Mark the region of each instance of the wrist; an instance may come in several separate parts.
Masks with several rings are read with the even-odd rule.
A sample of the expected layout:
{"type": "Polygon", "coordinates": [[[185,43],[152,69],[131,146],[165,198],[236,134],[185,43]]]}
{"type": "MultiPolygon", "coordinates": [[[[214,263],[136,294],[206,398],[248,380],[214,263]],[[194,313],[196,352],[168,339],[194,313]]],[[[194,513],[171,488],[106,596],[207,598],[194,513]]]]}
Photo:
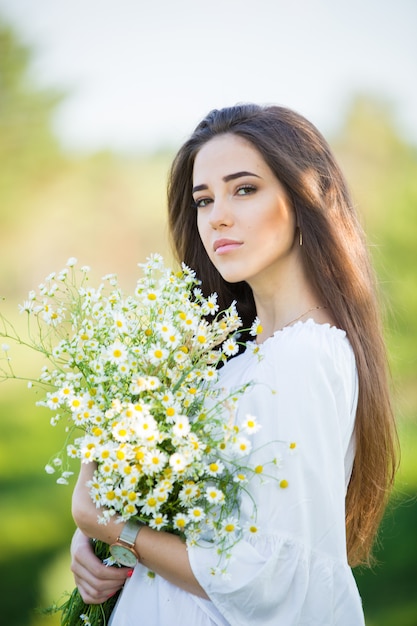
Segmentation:
{"type": "Polygon", "coordinates": [[[136,540],[139,533],[145,524],[134,519],[130,519],[125,524],[117,537],[115,542],[110,544],[110,552],[115,561],[124,566],[129,567],[134,567],[140,559],[140,556],[136,546],[136,540]]]}

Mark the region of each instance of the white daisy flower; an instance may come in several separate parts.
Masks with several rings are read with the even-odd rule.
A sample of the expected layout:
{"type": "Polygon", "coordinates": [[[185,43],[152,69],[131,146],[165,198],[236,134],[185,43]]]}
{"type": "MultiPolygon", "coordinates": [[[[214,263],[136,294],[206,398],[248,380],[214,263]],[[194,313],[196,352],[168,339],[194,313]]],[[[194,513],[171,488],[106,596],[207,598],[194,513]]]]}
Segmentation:
{"type": "Polygon", "coordinates": [[[182,531],[184,531],[189,522],[188,516],[186,514],[182,513],[177,513],[179,514],[176,514],[173,520],[173,525],[175,529],[182,531]]]}
{"type": "Polygon", "coordinates": [[[229,337],[222,345],[222,349],[224,353],[228,356],[232,356],[236,354],[239,350],[239,346],[235,340],[236,339],[230,338],[229,337]]]}
{"type": "Polygon", "coordinates": [[[147,412],[143,413],[138,412],[137,416],[135,417],[131,427],[135,434],[139,439],[146,440],[150,438],[154,438],[158,432],[157,424],[155,420],[152,415],[148,414],[147,412]]]}
{"type": "Polygon", "coordinates": [[[190,424],[187,416],[182,415],[175,418],[174,423],[172,430],[174,435],[181,438],[185,437],[189,434],[190,430],[190,424]]]}
{"type": "Polygon", "coordinates": [[[203,508],[198,506],[194,507],[193,507],[188,510],[188,516],[191,522],[199,522],[203,520],[206,516],[206,515],[203,508]]]}
{"type": "Polygon", "coordinates": [[[142,376],[136,376],[131,382],[130,387],[129,389],[132,394],[138,395],[142,392],[147,389],[147,382],[146,377],[142,376]]]}
{"type": "Polygon", "coordinates": [[[216,293],[210,295],[203,304],[202,307],[202,311],[203,315],[213,315],[218,311],[219,307],[218,303],[217,302],[217,297],[218,297],[216,293]]]}
{"type": "Polygon", "coordinates": [[[177,365],[181,365],[187,362],[189,358],[187,354],[182,349],[178,350],[174,353],[174,359],[177,365]]]}
{"type": "Polygon", "coordinates": [[[125,362],[128,354],[125,346],[121,342],[117,340],[109,346],[105,353],[107,358],[109,362],[118,365],[125,362]]]}
{"type": "Polygon", "coordinates": [[[113,314],[114,326],[117,332],[119,333],[123,333],[128,331],[128,326],[125,315],[124,315],[119,312],[117,312],[113,314]]]}
{"type": "Polygon", "coordinates": [[[247,454],[251,451],[252,447],[252,442],[251,444],[250,440],[245,437],[241,436],[242,437],[237,437],[233,443],[232,444],[232,448],[235,454],[239,456],[243,456],[247,454]]]}
{"type": "Polygon", "coordinates": [[[169,464],[172,469],[177,472],[181,472],[185,469],[187,465],[187,461],[184,455],[179,453],[180,452],[176,452],[171,455],[169,459],[169,464]]]}
{"type": "Polygon", "coordinates": [[[168,519],[167,515],[156,513],[151,519],[149,522],[150,527],[155,529],[156,530],[160,530],[165,526],[168,524],[168,519]]]}
{"type": "Polygon", "coordinates": [[[235,539],[240,530],[240,527],[237,518],[231,516],[222,521],[221,526],[221,533],[225,536],[235,539]]]}
{"type": "Polygon", "coordinates": [[[116,441],[121,442],[125,442],[129,440],[130,436],[130,428],[128,424],[124,421],[120,421],[115,423],[112,428],[112,433],[116,441]]]}
{"type": "Polygon", "coordinates": [[[153,345],[148,351],[147,356],[150,362],[156,365],[158,365],[166,361],[168,355],[168,351],[160,345],[153,345]]]}
{"type": "Polygon", "coordinates": [[[71,444],[67,446],[67,454],[69,458],[73,458],[74,459],[78,457],[78,450],[76,446],[72,444],[71,444]]]}
{"type": "Polygon", "coordinates": [[[207,501],[211,504],[219,504],[223,502],[224,500],[224,494],[221,490],[214,486],[210,486],[208,487],[207,487],[204,494],[207,501]]]}
{"type": "Polygon", "coordinates": [[[163,470],[166,464],[168,459],[166,454],[159,450],[155,449],[147,452],[144,459],[143,466],[143,470],[146,474],[150,475],[155,474],[163,470]]]}
{"type": "Polygon", "coordinates": [[[217,476],[221,474],[224,470],[224,466],[223,463],[217,460],[218,461],[213,461],[206,466],[207,473],[211,476],[217,476]]]}
{"type": "Polygon", "coordinates": [[[260,531],[259,527],[254,521],[248,520],[245,524],[243,528],[243,531],[249,536],[254,536],[259,535],[260,531]]]}
{"type": "Polygon", "coordinates": [[[180,501],[184,504],[191,504],[196,498],[200,496],[200,489],[197,484],[193,483],[186,483],[182,488],[180,492],[179,497],[180,501]]]}
{"type": "Polygon", "coordinates": [[[242,429],[248,433],[249,434],[253,434],[259,431],[261,427],[261,425],[257,422],[257,418],[253,415],[247,414],[243,423],[242,424],[242,429]]]}
{"type": "Polygon", "coordinates": [[[148,390],[155,390],[159,388],[161,384],[161,382],[158,377],[154,376],[148,376],[147,379],[146,386],[148,390]]]}
{"type": "Polygon", "coordinates": [[[216,369],[212,367],[209,367],[205,370],[204,375],[204,379],[213,383],[217,382],[218,377],[218,373],[216,369]]]}

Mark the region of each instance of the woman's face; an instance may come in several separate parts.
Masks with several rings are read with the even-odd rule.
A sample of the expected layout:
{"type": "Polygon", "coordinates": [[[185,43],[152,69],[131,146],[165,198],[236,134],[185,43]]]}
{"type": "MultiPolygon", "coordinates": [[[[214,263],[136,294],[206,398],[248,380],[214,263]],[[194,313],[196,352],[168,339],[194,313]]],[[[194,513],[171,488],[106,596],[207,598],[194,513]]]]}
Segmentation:
{"type": "Polygon", "coordinates": [[[293,209],[284,189],[258,151],[247,141],[233,134],[225,134],[214,138],[202,146],[195,159],[193,174],[193,196],[197,212],[197,223],[200,236],[208,256],[224,279],[229,282],[246,281],[254,289],[271,288],[283,273],[287,273],[292,259],[298,252],[298,246],[294,245],[296,223],[293,209]]]}

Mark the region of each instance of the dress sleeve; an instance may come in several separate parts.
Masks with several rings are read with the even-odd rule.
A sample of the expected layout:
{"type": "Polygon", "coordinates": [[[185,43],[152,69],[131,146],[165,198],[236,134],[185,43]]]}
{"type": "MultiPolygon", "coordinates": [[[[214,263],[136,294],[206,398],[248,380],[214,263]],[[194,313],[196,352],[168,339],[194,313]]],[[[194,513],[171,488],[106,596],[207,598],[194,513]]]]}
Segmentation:
{"type": "Polygon", "coordinates": [[[289,485],[283,490],[279,480],[250,480],[250,496],[241,498],[240,517],[243,526],[253,513],[252,498],[255,502],[259,532],[256,536],[246,535],[234,546],[224,575],[214,573],[219,558],[215,546],[208,543],[188,546],[191,566],[197,579],[219,611],[232,626],[290,626],[295,625],[316,626],[359,626],[364,623],[360,599],[346,556],[345,525],[345,493],[353,459],[353,432],[357,398],[357,380],[354,356],[342,330],[312,323],[297,324],[263,343],[260,360],[246,353],[237,359],[224,378],[226,386],[255,379],[256,383],[240,400],[237,420],[243,420],[246,414],[256,415],[263,428],[255,436],[252,454],[256,463],[267,464],[272,455],[281,449],[282,465],[280,472],[289,485]],[[295,454],[290,448],[289,442],[296,442],[295,454]]]}

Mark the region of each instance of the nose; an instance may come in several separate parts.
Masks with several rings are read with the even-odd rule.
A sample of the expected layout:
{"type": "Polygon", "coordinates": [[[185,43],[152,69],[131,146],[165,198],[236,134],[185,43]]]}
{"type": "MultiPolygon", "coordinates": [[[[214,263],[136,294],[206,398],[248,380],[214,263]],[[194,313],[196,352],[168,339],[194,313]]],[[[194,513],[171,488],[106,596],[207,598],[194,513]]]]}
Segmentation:
{"type": "Polygon", "coordinates": [[[233,216],[231,208],[229,203],[226,198],[220,198],[213,201],[211,205],[211,209],[209,219],[209,223],[212,228],[216,230],[232,225],[233,221],[233,216]]]}

